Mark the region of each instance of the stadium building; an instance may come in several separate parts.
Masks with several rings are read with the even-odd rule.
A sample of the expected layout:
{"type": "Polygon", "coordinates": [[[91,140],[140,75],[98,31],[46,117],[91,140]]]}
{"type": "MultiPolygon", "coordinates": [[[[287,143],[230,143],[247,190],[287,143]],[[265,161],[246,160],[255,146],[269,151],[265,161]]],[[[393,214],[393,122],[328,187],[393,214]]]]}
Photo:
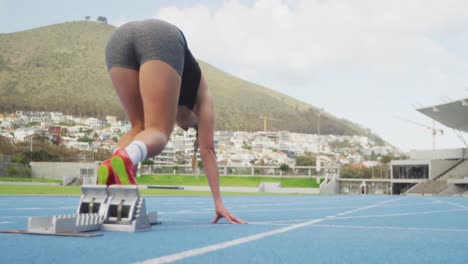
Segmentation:
{"type": "MultiPolygon", "coordinates": [[[[392,194],[423,195],[468,195],[468,149],[466,148],[434,150],[418,150],[410,151],[410,160],[396,160],[391,162],[391,178],[392,194]]],[[[454,130],[458,135],[461,141],[467,146],[462,133],[468,133],[468,98],[451,102],[418,109],[418,111],[436,121],[454,130]]]]}

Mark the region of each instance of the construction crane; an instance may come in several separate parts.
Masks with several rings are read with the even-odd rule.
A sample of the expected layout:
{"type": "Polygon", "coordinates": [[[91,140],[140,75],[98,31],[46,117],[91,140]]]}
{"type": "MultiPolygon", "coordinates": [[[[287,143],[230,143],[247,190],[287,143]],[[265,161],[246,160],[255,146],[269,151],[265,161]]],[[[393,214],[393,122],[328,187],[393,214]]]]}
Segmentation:
{"type": "Polygon", "coordinates": [[[263,119],[264,121],[264,132],[267,132],[267,122],[268,120],[275,121],[279,120],[280,119],[271,118],[266,116],[268,115],[264,114],[261,117],[260,115],[260,119],[263,119]]]}
{"type": "Polygon", "coordinates": [[[399,119],[418,126],[423,127],[431,131],[432,133],[432,147],[434,151],[436,147],[436,136],[439,132],[441,136],[442,135],[444,134],[444,130],[442,129],[435,128],[435,122],[436,121],[432,120],[432,127],[429,126],[424,124],[401,117],[395,117],[399,119]]]}

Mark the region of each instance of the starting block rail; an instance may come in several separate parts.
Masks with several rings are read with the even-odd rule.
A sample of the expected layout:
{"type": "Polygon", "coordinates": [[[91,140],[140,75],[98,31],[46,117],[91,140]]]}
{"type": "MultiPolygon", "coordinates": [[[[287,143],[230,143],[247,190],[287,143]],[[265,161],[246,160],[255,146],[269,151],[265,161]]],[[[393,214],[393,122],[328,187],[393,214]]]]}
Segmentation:
{"type": "Polygon", "coordinates": [[[109,186],[101,185],[82,185],[82,195],[76,213],[69,215],[43,216],[28,217],[28,230],[12,230],[0,231],[0,233],[32,234],[41,235],[82,236],[96,236],[96,233],[89,233],[95,231],[112,231],[127,232],[148,231],[152,229],[152,225],[159,224],[157,212],[147,212],[144,198],[140,196],[138,186],[134,185],[113,185],[109,186]]]}

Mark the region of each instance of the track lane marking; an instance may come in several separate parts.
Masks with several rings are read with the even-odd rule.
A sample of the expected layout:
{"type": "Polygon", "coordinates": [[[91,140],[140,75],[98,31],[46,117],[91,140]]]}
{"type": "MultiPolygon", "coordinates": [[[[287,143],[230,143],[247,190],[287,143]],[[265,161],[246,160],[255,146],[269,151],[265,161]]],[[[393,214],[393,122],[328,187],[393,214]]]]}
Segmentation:
{"type": "MultiPolygon", "coordinates": [[[[296,229],[306,227],[328,220],[324,218],[319,219],[312,219],[308,221],[301,223],[295,224],[280,228],[236,239],[219,243],[214,244],[207,246],[188,250],[168,255],[146,260],[138,263],[148,264],[152,264],[169,263],[212,252],[217,251],[234,246],[247,243],[253,241],[279,234],[291,231],[296,229]]],[[[401,200],[405,198],[396,199],[383,201],[371,205],[358,208],[354,210],[355,212],[377,207],[381,205],[401,200]]],[[[333,215],[328,217],[333,217],[333,215]]]]}

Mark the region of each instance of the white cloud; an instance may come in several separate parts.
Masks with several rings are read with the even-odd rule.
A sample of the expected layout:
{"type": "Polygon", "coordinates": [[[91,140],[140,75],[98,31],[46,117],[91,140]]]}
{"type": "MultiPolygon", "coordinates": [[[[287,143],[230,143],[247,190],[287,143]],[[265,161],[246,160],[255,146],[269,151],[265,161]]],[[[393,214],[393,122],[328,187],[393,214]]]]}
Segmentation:
{"type": "MultiPolygon", "coordinates": [[[[468,53],[463,45],[468,35],[468,0],[324,0],[256,0],[249,4],[244,4],[238,1],[224,1],[216,10],[200,5],[183,8],[167,7],[160,9],[155,16],[178,25],[185,33],[195,56],[245,79],[266,85],[301,100],[323,107],[332,114],[363,124],[398,146],[407,148],[412,147],[431,146],[430,141],[409,126],[402,131],[401,122],[391,117],[397,115],[411,117],[415,120],[423,117],[411,107],[411,102],[426,105],[444,95],[466,96],[463,85],[467,83],[468,53]]],[[[446,146],[451,147],[459,141],[453,138],[446,146]]]]}
{"type": "Polygon", "coordinates": [[[181,27],[188,37],[190,44],[199,56],[209,61],[224,64],[228,63],[246,66],[297,72],[308,72],[326,64],[351,62],[374,69],[390,70],[398,72],[405,71],[409,61],[430,59],[449,60],[450,56],[430,36],[448,27],[464,26],[468,21],[468,2],[455,0],[414,0],[410,1],[402,0],[383,1],[367,0],[348,1],[344,0],[299,0],[291,1],[269,0],[257,0],[251,6],[234,1],[226,1],[220,8],[213,10],[200,5],[186,8],[169,7],[160,9],[156,17],[170,21],[181,27]]]}
{"type": "Polygon", "coordinates": [[[114,20],[115,21],[110,21],[111,24],[117,27],[119,27],[128,22],[133,21],[130,18],[126,17],[119,17],[114,20]]]}

